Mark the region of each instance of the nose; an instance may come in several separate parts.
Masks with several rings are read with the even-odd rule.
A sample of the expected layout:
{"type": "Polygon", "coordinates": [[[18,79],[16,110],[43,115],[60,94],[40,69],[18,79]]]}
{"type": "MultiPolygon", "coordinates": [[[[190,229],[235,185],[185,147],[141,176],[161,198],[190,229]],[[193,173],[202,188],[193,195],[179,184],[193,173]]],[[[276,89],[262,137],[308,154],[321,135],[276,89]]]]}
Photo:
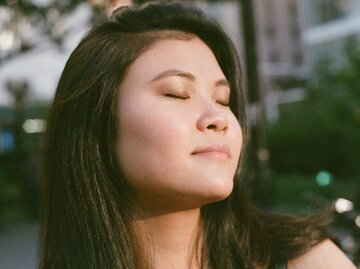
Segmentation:
{"type": "Polygon", "coordinates": [[[205,111],[204,112],[200,117],[197,122],[197,129],[201,131],[202,132],[226,132],[228,128],[228,120],[226,116],[223,112],[218,109],[213,108],[213,109],[205,111]]]}

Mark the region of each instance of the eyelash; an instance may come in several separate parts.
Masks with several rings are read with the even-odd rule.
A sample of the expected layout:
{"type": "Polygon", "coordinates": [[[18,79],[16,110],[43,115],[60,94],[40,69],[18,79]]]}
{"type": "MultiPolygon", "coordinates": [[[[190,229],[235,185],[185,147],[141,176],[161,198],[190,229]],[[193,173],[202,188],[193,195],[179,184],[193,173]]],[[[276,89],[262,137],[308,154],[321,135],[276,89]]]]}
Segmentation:
{"type": "Polygon", "coordinates": [[[185,100],[189,98],[188,96],[184,96],[176,94],[170,93],[164,94],[165,97],[169,97],[171,98],[185,100]]]}
{"type": "MultiPolygon", "coordinates": [[[[167,93],[163,95],[166,97],[177,99],[184,100],[189,99],[189,97],[171,93],[167,93]]],[[[215,101],[219,104],[225,107],[228,107],[229,105],[229,101],[215,101]]]]}
{"type": "Polygon", "coordinates": [[[228,107],[229,107],[229,101],[217,101],[217,103],[223,106],[228,107]]]}

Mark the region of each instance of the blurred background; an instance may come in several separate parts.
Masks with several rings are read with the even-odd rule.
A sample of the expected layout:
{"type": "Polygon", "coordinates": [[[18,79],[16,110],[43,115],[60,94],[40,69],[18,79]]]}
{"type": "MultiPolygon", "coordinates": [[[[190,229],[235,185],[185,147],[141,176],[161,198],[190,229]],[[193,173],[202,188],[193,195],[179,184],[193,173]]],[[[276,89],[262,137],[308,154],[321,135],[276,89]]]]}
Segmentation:
{"type": "MultiPolygon", "coordinates": [[[[251,199],[260,206],[273,211],[300,214],[315,213],[330,207],[334,219],[329,229],[339,237],[347,253],[360,269],[360,57],[360,0],[298,0],[208,1],[191,1],[220,21],[237,46],[242,60],[250,105],[249,110],[251,141],[248,160],[247,184],[250,190],[251,199]]],[[[68,57],[86,31],[94,24],[104,20],[116,6],[130,5],[133,1],[77,0],[2,0],[0,6],[0,268],[36,268],[40,191],[42,152],[47,113],[60,75],[68,57]]]]}

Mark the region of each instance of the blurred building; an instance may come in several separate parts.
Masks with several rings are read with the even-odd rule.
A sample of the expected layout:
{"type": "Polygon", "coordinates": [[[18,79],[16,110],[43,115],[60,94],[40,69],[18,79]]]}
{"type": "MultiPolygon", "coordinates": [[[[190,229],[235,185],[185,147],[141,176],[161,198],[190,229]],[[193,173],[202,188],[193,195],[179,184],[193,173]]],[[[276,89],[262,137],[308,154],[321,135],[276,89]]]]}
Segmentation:
{"type": "Polygon", "coordinates": [[[277,84],[278,87],[286,89],[293,83],[292,81],[301,77],[303,66],[303,51],[300,36],[301,32],[299,20],[297,3],[293,0],[254,0],[255,10],[255,15],[257,27],[257,34],[258,48],[260,59],[260,74],[264,83],[277,84]]]}
{"type": "Polygon", "coordinates": [[[342,65],[344,47],[348,39],[354,37],[360,38],[360,1],[356,0],[299,0],[298,2],[301,21],[303,30],[302,35],[302,40],[305,50],[305,60],[308,67],[313,67],[320,57],[331,57],[336,63],[342,65]]]}
{"type": "MultiPolygon", "coordinates": [[[[302,31],[302,22],[300,17],[298,3],[294,0],[254,0],[253,4],[258,57],[258,66],[261,91],[266,103],[266,113],[268,120],[276,120],[278,116],[278,105],[280,104],[298,101],[303,99],[304,95],[301,86],[303,84],[305,71],[304,64],[304,48],[301,37],[302,31]]],[[[217,1],[208,3],[206,7],[203,1],[199,1],[206,10],[209,13],[220,21],[234,41],[239,50],[241,56],[244,60],[244,54],[242,42],[241,7],[240,1],[217,1]]]]}
{"type": "Polygon", "coordinates": [[[278,105],[299,101],[303,99],[304,95],[301,88],[304,78],[304,54],[303,45],[301,41],[301,32],[302,32],[297,2],[293,0],[254,0],[256,25],[259,59],[259,67],[261,83],[261,88],[266,91],[265,97],[266,105],[266,109],[268,120],[276,120],[278,116],[278,105]]]}

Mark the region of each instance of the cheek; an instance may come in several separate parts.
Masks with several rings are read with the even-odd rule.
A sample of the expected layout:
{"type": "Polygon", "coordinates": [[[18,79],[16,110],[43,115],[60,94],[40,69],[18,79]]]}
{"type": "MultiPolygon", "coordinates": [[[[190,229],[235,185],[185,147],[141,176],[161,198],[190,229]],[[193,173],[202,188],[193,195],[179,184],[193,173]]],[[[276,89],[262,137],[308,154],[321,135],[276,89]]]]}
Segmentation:
{"type": "Polygon", "coordinates": [[[154,181],[162,177],[168,177],[167,173],[180,171],[180,163],[175,160],[183,154],[185,148],[184,143],[188,127],[185,126],[186,121],[175,118],[169,112],[165,113],[162,109],[152,105],[151,110],[144,107],[137,109],[128,109],[120,112],[119,125],[119,133],[117,139],[117,148],[118,158],[122,172],[132,185],[154,183],[154,181]]]}
{"type": "Polygon", "coordinates": [[[128,110],[123,118],[119,118],[119,129],[118,140],[121,147],[126,148],[130,146],[141,151],[145,151],[150,149],[154,150],[167,148],[172,146],[179,142],[184,134],[184,128],[181,122],[179,122],[166,112],[153,108],[151,109],[141,109],[134,111],[128,110]]]}
{"type": "Polygon", "coordinates": [[[232,145],[231,146],[233,149],[234,150],[234,154],[238,157],[240,156],[240,153],[242,149],[243,143],[243,134],[242,129],[240,125],[235,116],[232,116],[229,122],[231,132],[230,133],[230,137],[232,145]]]}

